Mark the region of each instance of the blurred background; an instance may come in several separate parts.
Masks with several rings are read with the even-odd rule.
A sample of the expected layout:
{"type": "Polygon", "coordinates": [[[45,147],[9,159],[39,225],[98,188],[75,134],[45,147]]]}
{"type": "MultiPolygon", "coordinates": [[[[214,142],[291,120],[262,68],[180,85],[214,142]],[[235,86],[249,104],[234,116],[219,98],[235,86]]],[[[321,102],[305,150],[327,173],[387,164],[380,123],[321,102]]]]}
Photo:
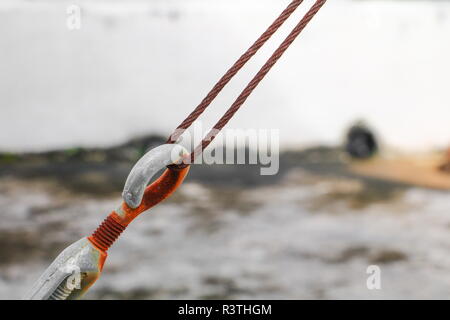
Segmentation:
{"type": "MultiPolygon", "coordinates": [[[[194,165],[184,186],[170,199],[139,218],[110,250],[103,276],[87,294],[86,299],[183,299],[248,298],[252,299],[445,298],[450,297],[450,125],[450,92],[448,88],[450,69],[450,1],[367,0],[330,0],[229,124],[234,129],[280,129],[280,172],[274,176],[259,176],[259,165],[194,165]],[[381,267],[382,290],[368,290],[366,283],[370,264],[381,267]]],[[[0,9],[0,299],[21,298],[60,251],[73,242],[91,233],[110,211],[120,204],[120,193],[129,170],[145,151],[163,142],[172,131],[201,100],[218,79],[283,10],[290,0],[135,0],[43,1],[1,0],[0,9]],[[81,7],[81,29],[71,31],[67,26],[67,9],[71,4],[81,7]]],[[[228,86],[201,119],[205,130],[216,121],[314,1],[308,0],[228,86]]]]}

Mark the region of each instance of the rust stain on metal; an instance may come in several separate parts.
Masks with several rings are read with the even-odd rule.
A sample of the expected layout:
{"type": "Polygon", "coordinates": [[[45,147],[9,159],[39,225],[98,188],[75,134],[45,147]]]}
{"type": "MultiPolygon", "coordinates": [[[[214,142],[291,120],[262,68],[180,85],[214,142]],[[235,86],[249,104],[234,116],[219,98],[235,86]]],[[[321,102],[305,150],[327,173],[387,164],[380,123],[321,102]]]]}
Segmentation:
{"type": "Polygon", "coordinates": [[[106,252],[131,222],[138,216],[145,211],[156,205],[172,195],[175,190],[181,185],[189,171],[190,167],[189,166],[182,168],[171,167],[165,170],[165,171],[159,178],[146,188],[142,202],[136,209],[130,208],[124,201],[118,210],[112,212],[88,239],[91,243],[104,252],[106,252]]]}

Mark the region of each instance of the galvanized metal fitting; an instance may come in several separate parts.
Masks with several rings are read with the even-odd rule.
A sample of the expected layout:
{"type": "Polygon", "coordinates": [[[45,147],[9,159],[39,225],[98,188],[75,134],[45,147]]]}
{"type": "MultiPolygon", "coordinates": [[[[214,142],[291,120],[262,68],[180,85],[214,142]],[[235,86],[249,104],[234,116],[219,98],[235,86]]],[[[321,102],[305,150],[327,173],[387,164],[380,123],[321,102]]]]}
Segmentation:
{"type": "Polygon", "coordinates": [[[167,198],[180,186],[189,170],[189,166],[182,169],[173,169],[169,168],[151,185],[147,186],[154,175],[159,171],[169,165],[179,163],[188,152],[180,145],[166,144],[151,150],[138,161],[128,176],[123,192],[123,203],[118,209],[110,214],[91,236],[81,239],[64,250],[39,278],[25,298],[39,300],[61,300],[78,298],[88,290],[100,276],[109,248],[131,222],[140,214],[167,198]]]}
{"type": "Polygon", "coordinates": [[[173,164],[179,163],[182,158],[188,154],[187,150],[180,145],[174,144],[165,144],[151,150],[142,157],[135,165],[131,171],[127,179],[123,190],[122,197],[125,203],[131,208],[136,208],[141,204],[145,189],[154,175],[161,170],[166,167],[173,164]]]}
{"type": "Polygon", "coordinates": [[[83,294],[99,277],[107,254],[96,247],[85,237],[70,246],[63,251],[47,269],[36,282],[30,291],[24,298],[28,300],[58,300],[75,299],[83,294]]]}

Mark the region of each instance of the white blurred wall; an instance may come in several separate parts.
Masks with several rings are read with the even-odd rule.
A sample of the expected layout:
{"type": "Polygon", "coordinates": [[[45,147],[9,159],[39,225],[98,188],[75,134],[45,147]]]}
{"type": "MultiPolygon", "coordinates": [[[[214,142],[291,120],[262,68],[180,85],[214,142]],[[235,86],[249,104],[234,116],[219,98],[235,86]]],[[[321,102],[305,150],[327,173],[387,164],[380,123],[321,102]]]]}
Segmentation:
{"type": "MultiPolygon", "coordinates": [[[[123,141],[133,136],[148,133],[168,134],[200,101],[215,82],[235,60],[260,34],[290,1],[288,0],[229,0],[91,1],[0,1],[0,149],[13,151],[50,149],[78,145],[108,145],[123,141]],[[82,28],[78,31],[69,31],[66,26],[66,8],[69,3],[78,4],[82,7],[82,28]]],[[[344,131],[352,121],[363,118],[374,126],[387,144],[405,150],[428,149],[450,145],[450,94],[449,85],[450,63],[450,3],[427,1],[370,1],[330,0],[297,41],[252,96],[230,124],[230,128],[273,128],[281,130],[282,147],[306,146],[318,143],[334,144],[340,141],[344,131]]],[[[239,75],[224,92],[203,119],[204,126],[211,125],[231,103],[247,82],[313,1],[307,0],[302,11],[295,15],[281,32],[239,75]]]]}

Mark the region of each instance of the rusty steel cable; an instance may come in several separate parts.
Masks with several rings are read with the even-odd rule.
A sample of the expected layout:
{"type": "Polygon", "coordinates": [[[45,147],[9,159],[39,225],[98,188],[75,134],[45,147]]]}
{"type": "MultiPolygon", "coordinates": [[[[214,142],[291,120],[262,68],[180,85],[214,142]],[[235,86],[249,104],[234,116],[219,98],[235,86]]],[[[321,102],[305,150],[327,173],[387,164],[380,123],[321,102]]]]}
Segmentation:
{"type": "Polygon", "coordinates": [[[195,159],[214,139],[223,128],[231,119],[244,103],[254,90],[295,40],[311,20],[317,13],[327,0],[317,0],[315,4],[310,9],[278,48],[263,66],[227,111],[221,119],[217,122],[213,128],[191,154],[191,162],[193,163],[195,159]]]}
{"type": "MultiPolygon", "coordinates": [[[[326,2],[328,0],[317,0],[314,4],[303,17],[250,82],[227,111],[209,132],[191,154],[189,158],[184,160],[184,166],[194,162],[196,157],[201,154],[206,147],[211,143],[222,129],[227,124],[273,67],[326,2]]],[[[176,130],[167,143],[174,143],[182,134],[206,109],[210,105],[212,101],[229,81],[270,37],[280,27],[302,2],[303,1],[293,1],[283,13],[267,31],[260,38],[238,61],[216,85],[203,101],[176,130]]]]}
{"type": "Polygon", "coordinates": [[[167,143],[175,143],[185,130],[189,128],[208,107],[217,96],[230,81],[273,35],[284,23],[300,5],[304,0],[293,0],[288,6],[272,24],[259,38],[234,64],[217,83],[191,114],[182,122],[168,139],[167,143]]]}

